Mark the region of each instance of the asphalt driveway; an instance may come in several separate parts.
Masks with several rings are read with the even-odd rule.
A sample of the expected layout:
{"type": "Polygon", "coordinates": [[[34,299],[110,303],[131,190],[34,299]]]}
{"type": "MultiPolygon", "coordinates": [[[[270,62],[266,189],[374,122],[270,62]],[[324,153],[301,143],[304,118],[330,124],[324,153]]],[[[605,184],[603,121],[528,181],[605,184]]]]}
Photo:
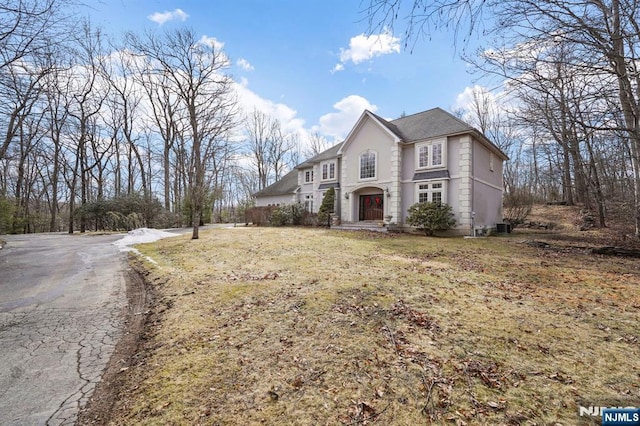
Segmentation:
{"type": "Polygon", "coordinates": [[[101,236],[54,234],[34,234],[36,235],[3,236],[7,243],[0,253],[0,425],[71,425],[75,423],[80,408],[84,406],[98,382],[120,336],[123,324],[122,311],[126,306],[125,257],[112,243],[123,236],[101,236]]]}

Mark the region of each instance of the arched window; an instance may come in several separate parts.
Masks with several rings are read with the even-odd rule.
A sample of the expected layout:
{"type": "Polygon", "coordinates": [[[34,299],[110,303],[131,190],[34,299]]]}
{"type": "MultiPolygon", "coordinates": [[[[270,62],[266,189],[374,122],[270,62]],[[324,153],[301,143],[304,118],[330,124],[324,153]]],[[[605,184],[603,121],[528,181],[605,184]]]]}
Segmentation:
{"type": "Polygon", "coordinates": [[[376,177],[376,153],[373,151],[368,151],[361,154],[359,164],[360,171],[359,175],[361,180],[366,179],[372,179],[376,177]]]}

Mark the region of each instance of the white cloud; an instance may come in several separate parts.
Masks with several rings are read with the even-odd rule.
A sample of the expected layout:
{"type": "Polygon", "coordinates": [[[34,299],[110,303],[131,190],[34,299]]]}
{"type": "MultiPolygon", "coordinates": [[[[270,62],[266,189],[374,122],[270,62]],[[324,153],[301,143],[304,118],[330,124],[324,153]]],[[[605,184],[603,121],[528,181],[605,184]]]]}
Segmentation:
{"type": "Polygon", "coordinates": [[[316,132],[329,136],[333,136],[336,141],[345,138],[365,109],[375,112],[378,108],[377,106],[372,104],[366,99],[357,95],[351,95],[339,100],[333,107],[338,111],[326,114],[320,117],[318,125],[313,127],[311,131],[316,132]]]}
{"type": "Polygon", "coordinates": [[[236,61],[237,65],[242,69],[246,71],[252,71],[255,69],[254,68],[246,59],[242,58],[241,58],[236,61]]]}
{"type": "Polygon", "coordinates": [[[250,114],[254,109],[280,121],[283,130],[287,133],[295,133],[306,132],[304,129],[305,120],[297,117],[297,111],[283,103],[276,103],[271,100],[263,98],[249,89],[248,79],[242,77],[240,81],[234,84],[234,90],[237,96],[239,108],[246,114],[250,114]]]}
{"type": "Polygon", "coordinates": [[[205,35],[203,35],[198,42],[203,45],[208,46],[214,50],[218,56],[217,55],[216,61],[222,64],[223,62],[225,66],[230,66],[231,62],[230,60],[224,51],[224,47],[225,43],[218,40],[214,37],[210,37],[205,35]]]}
{"type": "Polygon", "coordinates": [[[221,51],[224,47],[224,42],[222,42],[218,41],[215,37],[211,37],[204,35],[203,35],[199,41],[199,43],[206,45],[208,45],[216,50],[221,51]]]}
{"type": "Polygon", "coordinates": [[[364,33],[351,38],[348,49],[340,48],[340,62],[334,68],[332,72],[340,71],[344,69],[344,63],[351,62],[358,64],[376,57],[388,54],[396,53],[400,53],[400,39],[395,37],[388,29],[380,34],[366,36],[364,33]]]}
{"type": "Polygon", "coordinates": [[[335,65],[335,66],[331,71],[331,72],[333,75],[336,71],[337,72],[344,70],[344,65],[341,63],[339,63],[335,65]]]}
{"type": "Polygon", "coordinates": [[[154,12],[153,14],[147,16],[148,19],[155,22],[159,25],[163,25],[165,23],[169,21],[175,20],[179,20],[184,22],[190,16],[182,10],[178,8],[173,11],[158,12],[154,12]]]}
{"type": "Polygon", "coordinates": [[[457,95],[454,105],[454,109],[458,109],[469,110],[472,108],[474,102],[474,98],[485,97],[491,97],[490,91],[489,93],[486,88],[476,85],[471,87],[467,86],[463,91],[457,95]]]}
{"type": "MultiPolygon", "coordinates": [[[[248,80],[244,77],[234,84],[234,92],[236,96],[239,108],[243,114],[250,114],[256,110],[280,122],[283,133],[297,136],[298,150],[302,157],[307,152],[310,144],[311,131],[305,127],[305,120],[297,116],[297,111],[285,104],[280,102],[276,102],[262,97],[250,89],[248,80]]],[[[250,159],[241,157],[238,159],[243,166],[249,165],[250,159]]],[[[242,140],[242,125],[239,125],[237,136],[242,140]]],[[[300,158],[301,162],[305,158],[300,158]]]]}
{"type": "Polygon", "coordinates": [[[244,114],[250,114],[254,109],[265,114],[270,117],[276,119],[281,123],[283,131],[287,134],[294,134],[298,135],[300,153],[307,151],[312,134],[319,133],[326,137],[333,143],[343,140],[352,128],[365,109],[375,112],[378,108],[363,97],[356,95],[347,96],[333,105],[336,111],[321,116],[317,124],[310,127],[305,127],[306,121],[299,117],[297,111],[286,104],[263,98],[249,88],[249,81],[245,78],[240,78],[234,85],[234,89],[238,102],[238,106],[244,114]]]}
{"type": "Polygon", "coordinates": [[[492,91],[485,86],[475,85],[470,87],[468,85],[462,92],[457,95],[453,108],[455,110],[462,110],[466,113],[463,118],[469,122],[473,122],[477,116],[475,110],[479,108],[489,114],[496,114],[501,111],[505,111],[509,109],[517,108],[518,104],[517,100],[506,92],[492,91]]]}

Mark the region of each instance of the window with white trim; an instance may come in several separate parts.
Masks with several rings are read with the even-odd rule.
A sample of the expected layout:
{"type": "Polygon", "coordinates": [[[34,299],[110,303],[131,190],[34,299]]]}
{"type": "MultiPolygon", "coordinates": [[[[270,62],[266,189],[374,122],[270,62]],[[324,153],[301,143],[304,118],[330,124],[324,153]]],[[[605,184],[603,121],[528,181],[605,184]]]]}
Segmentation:
{"type": "Polygon", "coordinates": [[[440,203],[446,203],[445,188],[445,184],[442,180],[438,182],[418,183],[416,188],[417,196],[417,201],[421,203],[429,202],[440,203]]]}
{"type": "Polygon", "coordinates": [[[492,173],[494,170],[494,162],[495,164],[494,154],[492,153],[490,153],[489,160],[489,168],[492,173]]]}
{"type": "Polygon", "coordinates": [[[313,170],[306,170],[305,173],[305,180],[304,178],[305,183],[309,183],[313,182],[314,178],[314,174],[313,170]]]}
{"type": "Polygon", "coordinates": [[[415,150],[416,163],[416,169],[423,169],[441,167],[445,166],[446,162],[446,149],[445,140],[434,141],[417,144],[415,150]]]}
{"type": "Polygon", "coordinates": [[[305,210],[309,212],[309,213],[313,213],[313,195],[306,195],[305,198],[304,207],[305,205],[305,210]]]}
{"type": "Polygon", "coordinates": [[[336,165],[335,161],[331,161],[333,162],[328,162],[323,164],[321,169],[322,173],[322,180],[334,180],[335,178],[336,165]]]}
{"type": "Polygon", "coordinates": [[[368,151],[360,155],[359,167],[360,171],[359,175],[361,179],[372,179],[376,177],[376,153],[373,151],[368,151]]]}

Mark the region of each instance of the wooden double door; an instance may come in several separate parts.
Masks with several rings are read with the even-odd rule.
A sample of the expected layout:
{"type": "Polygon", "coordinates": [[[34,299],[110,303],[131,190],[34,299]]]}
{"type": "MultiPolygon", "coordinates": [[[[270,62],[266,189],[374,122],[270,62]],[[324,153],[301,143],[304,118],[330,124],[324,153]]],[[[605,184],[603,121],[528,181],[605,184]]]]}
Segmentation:
{"type": "Polygon", "coordinates": [[[378,194],[366,195],[360,195],[359,200],[359,221],[369,221],[382,220],[384,213],[384,198],[382,193],[378,194]]]}

